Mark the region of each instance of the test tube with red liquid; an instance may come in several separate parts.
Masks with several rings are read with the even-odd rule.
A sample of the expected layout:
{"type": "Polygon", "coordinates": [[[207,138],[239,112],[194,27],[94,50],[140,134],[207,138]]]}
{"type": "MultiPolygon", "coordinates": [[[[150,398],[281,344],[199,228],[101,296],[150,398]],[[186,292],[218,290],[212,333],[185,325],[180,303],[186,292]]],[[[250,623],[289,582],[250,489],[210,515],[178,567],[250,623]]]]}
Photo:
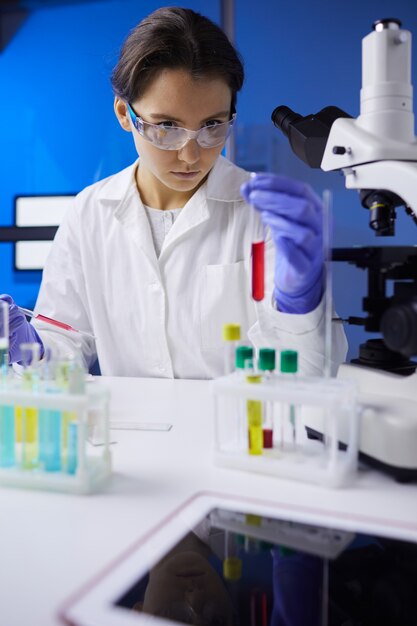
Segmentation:
{"type": "Polygon", "coordinates": [[[264,299],[265,287],[265,244],[264,240],[252,242],[252,298],[256,301],[260,301],[264,299]]]}
{"type": "Polygon", "coordinates": [[[18,306],[18,310],[23,313],[27,317],[36,319],[43,322],[47,323],[67,331],[74,332],[93,338],[95,338],[93,334],[83,331],[77,329],[65,323],[52,318],[50,318],[41,314],[36,314],[32,311],[28,309],[18,306]]]}

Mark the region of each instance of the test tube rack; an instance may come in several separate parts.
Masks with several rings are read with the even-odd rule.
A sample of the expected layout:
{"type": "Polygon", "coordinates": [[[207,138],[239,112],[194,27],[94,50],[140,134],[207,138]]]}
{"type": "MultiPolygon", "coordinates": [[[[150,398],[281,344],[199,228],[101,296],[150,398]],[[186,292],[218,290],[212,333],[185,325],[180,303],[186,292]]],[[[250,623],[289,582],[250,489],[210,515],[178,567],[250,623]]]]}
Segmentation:
{"type": "Polygon", "coordinates": [[[64,391],[22,391],[14,381],[0,390],[0,485],[5,486],[83,494],[94,492],[106,482],[111,472],[111,456],[109,442],[108,391],[97,382],[87,386],[86,391],[80,394],[71,394],[64,391]],[[94,434],[99,433],[100,446],[92,444],[94,434]]]}
{"type": "Polygon", "coordinates": [[[257,384],[249,384],[241,371],[212,381],[212,389],[214,401],[215,431],[214,463],[220,466],[335,487],[341,487],[352,483],[356,474],[358,450],[359,417],[356,386],[351,381],[328,378],[276,375],[257,384]],[[273,436],[273,445],[254,454],[249,454],[248,403],[260,403],[263,415],[269,409],[273,436]],[[321,423],[320,432],[322,440],[307,438],[306,427],[312,419],[316,425],[321,423]],[[289,407],[295,423],[289,424],[289,407]],[[291,438],[296,431],[296,439],[291,438]]]}

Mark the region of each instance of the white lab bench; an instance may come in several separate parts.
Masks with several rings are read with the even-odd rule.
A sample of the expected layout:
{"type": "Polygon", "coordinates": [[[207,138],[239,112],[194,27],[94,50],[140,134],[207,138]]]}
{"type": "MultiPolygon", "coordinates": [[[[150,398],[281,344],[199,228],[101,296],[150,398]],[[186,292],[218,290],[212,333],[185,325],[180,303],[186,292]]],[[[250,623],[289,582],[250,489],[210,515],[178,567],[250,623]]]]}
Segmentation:
{"type": "Polygon", "coordinates": [[[370,532],[382,531],[392,536],[417,540],[417,485],[402,485],[379,473],[369,470],[361,471],[354,488],[336,490],[214,467],[211,461],[214,425],[209,381],[141,379],[102,377],[99,382],[107,385],[111,392],[110,418],[113,423],[130,421],[173,423],[170,432],[151,431],[111,430],[114,475],[110,483],[101,493],[89,497],[2,488],[0,492],[0,622],[2,626],[58,626],[57,608],[71,595],[142,536],[149,532],[176,508],[197,492],[212,491],[275,502],[288,511],[304,512],[308,520],[370,532]]]}

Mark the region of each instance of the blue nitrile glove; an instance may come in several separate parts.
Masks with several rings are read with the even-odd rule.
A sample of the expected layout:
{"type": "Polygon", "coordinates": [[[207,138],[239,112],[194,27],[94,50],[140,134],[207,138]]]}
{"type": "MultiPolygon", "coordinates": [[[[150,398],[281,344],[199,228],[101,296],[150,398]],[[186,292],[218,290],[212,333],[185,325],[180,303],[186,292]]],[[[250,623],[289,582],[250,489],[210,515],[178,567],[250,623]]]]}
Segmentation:
{"type": "Polygon", "coordinates": [[[292,551],[288,554],[281,549],[274,548],[271,552],[273,561],[273,610],[269,626],[315,626],[322,623],[322,593],[324,565],[322,558],[292,551]]]}
{"type": "Polygon", "coordinates": [[[38,334],[33,326],[27,322],[25,315],[19,311],[11,296],[5,294],[1,294],[0,299],[9,304],[9,364],[21,361],[22,356],[20,346],[23,343],[39,343],[41,348],[40,353],[40,357],[42,358],[44,351],[44,346],[38,334]]]}
{"type": "Polygon", "coordinates": [[[322,207],[321,201],[309,185],[280,175],[270,174],[258,174],[242,185],[241,192],[244,200],[260,211],[262,221],[270,230],[276,249],[274,298],[280,311],[288,313],[306,313],[314,309],[320,302],[323,292],[323,242],[322,207]]]}

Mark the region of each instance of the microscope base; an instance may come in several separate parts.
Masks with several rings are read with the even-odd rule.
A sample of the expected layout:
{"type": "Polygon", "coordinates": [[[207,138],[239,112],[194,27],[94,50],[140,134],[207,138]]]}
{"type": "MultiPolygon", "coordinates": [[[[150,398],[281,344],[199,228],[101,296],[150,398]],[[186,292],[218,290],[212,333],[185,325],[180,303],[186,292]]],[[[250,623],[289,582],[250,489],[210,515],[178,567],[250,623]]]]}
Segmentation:
{"type": "MultiPolygon", "coordinates": [[[[339,369],[338,377],[357,381],[358,386],[360,411],[359,458],[367,463],[392,475],[400,482],[417,481],[417,373],[405,377],[356,365],[344,364],[339,369]]],[[[323,439],[322,417],[310,411],[305,417],[305,424],[309,438],[323,439]]],[[[343,434],[340,443],[343,445],[343,434]]]]}

